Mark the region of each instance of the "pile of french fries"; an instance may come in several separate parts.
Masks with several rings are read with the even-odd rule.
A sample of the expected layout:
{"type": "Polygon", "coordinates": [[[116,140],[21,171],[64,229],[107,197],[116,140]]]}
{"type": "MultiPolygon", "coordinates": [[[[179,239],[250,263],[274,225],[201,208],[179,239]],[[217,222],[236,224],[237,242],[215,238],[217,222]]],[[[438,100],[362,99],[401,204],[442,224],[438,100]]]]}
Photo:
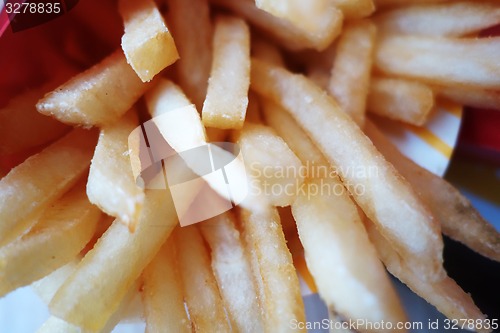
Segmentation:
{"type": "MultiPolygon", "coordinates": [[[[468,320],[467,330],[491,332],[491,318],[486,318],[470,297],[447,274],[443,267],[443,233],[489,258],[500,262],[500,235],[452,185],[406,158],[378,129],[373,117],[383,117],[422,127],[443,100],[473,107],[500,109],[500,38],[480,33],[500,23],[500,3],[467,1],[335,0],[120,0],[109,5],[96,2],[88,13],[120,13],[121,47],[93,66],[75,75],[74,62],[44,86],[13,97],[0,111],[0,155],[16,156],[20,163],[2,171],[0,183],[0,297],[30,283],[48,304],[51,316],[37,332],[108,332],[126,316],[125,309],[134,295],[141,294],[147,332],[291,332],[291,323],[306,323],[304,307],[290,244],[300,244],[321,298],[340,320],[363,320],[367,323],[403,323],[408,320],[388,275],[387,270],[450,319],[468,320]],[[234,168],[243,189],[250,180],[260,193],[251,192],[239,205],[210,219],[188,226],[179,226],[180,213],[167,186],[155,190],[146,185],[152,179],[165,181],[166,161],[149,177],[141,174],[148,166],[143,155],[161,153],[133,131],[148,121],[169,150],[180,153],[213,142],[230,141],[238,145],[244,158],[234,168]],[[285,190],[267,193],[263,185],[285,190]],[[325,175],[314,170],[334,170],[325,175]]],[[[194,186],[182,195],[187,205],[208,188],[224,198],[225,192],[207,178],[205,186],[194,186]]],[[[89,31],[104,31],[100,37],[112,45],[117,41],[105,21],[82,19],[89,31]]],[[[185,160],[185,168],[196,175],[204,175],[199,161],[185,160]]],[[[359,332],[383,331],[360,325],[359,332]]],[[[75,57],[63,49],[60,59],[75,57]]],[[[236,190],[232,195],[242,198],[247,194],[236,190]]]]}

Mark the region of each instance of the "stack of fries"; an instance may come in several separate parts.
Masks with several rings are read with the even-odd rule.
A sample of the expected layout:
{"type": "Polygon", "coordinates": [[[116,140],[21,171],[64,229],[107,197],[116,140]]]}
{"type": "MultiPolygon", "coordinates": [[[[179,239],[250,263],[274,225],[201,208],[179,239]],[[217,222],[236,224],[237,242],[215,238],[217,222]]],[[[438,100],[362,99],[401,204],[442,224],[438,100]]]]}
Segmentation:
{"type": "MultiPolygon", "coordinates": [[[[467,320],[467,329],[484,333],[494,329],[494,319],[485,317],[471,299],[447,274],[443,267],[441,232],[489,258],[500,262],[500,235],[452,185],[406,158],[377,128],[375,117],[385,117],[414,126],[423,126],[443,99],[463,105],[500,110],[500,37],[477,37],[480,32],[500,23],[500,3],[466,1],[336,0],[119,0],[115,3],[91,2],[71,14],[103,45],[117,45],[115,30],[121,34],[121,47],[74,77],[72,73],[101,51],[64,47],[57,56],[61,64],[56,77],[38,88],[15,96],[0,111],[0,154],[20,161],[0,171],[0,296],[31,283],[47,303],[52,315],[38,332],[108,332],[126,316],[125,310],[132,297],[141,294],[147,332],[291,332],[291,322],[304,323],[306,319],[290,245],[299,243],[321,298],[340,320],[363,320],[367,323],[403,323],[408,320],[389,278],[387,270],[450,319],[467,320]],[[238,184],[231,198],[244,196],[247,177],[256,188],[237,207],[194,225],[179,227],[180,212],[169,190],[148,188],[149,179],[165,179],[162,161],[158,172],[148,178],[141,174],[148,166],[141,154],[155,153],[150,141],[131,134],[148,119],[168,148],[178,153],[223,140],[238,144],[243,157],[235,167],[238,184]],[[102,17],[121,15],[123,27],[109,22],[90,19],[96,13],[102,17]],[[314,170],[334,170],[325,174],[314,170]]],[[[205,187],[195,186],[181,194],[188,205],[208,187],[224,199],[225,191],[207,177],[205,187]]],[[[202,161],[185,160],[185,168],[202,178],[202,161]]],[[[359,325],[358,332],[385,331],[359,325]]]]}

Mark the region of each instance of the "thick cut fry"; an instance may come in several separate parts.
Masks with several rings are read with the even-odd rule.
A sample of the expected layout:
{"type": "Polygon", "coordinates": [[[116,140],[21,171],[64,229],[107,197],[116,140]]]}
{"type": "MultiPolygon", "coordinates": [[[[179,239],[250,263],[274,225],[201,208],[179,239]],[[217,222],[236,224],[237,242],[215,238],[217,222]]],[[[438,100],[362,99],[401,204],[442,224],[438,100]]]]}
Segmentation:
{"type": "Polygon", "coordinates": [[[153,260],[145,269],[142,275],[143,284],[142,297],[144,306],[146,326],[146,333],[165,332],[191,332],[191,323],[187,316],[182,291],[182,283],[177,270],[175,259],[175,247],[171,236],[164,244],[153,260]]]}
{"type": "Polygon", "coordinates": [[[278,103],[288,111],[311,138],[337,171],[354,198],[367,215],[371,217],[394,248],[411,266],[414,272],[426,280],[436,280],[443,276],[442,259],[442,242],[439,225],[434,219],[428,208],[424,206],[408,184],[374,147],[369,140],[355,124],[339,107],[331,97],[303,76],[293,74],[284,69],[256,60],[252,60],[252,89],[278,103]]]}
{"type": "Polygon", "coordinates": [[[173,229],[177,222],[176,216],[169,193],[164,190],[159,191],[151,190],[146,192],[146,196],[137,227],[134,233],[130,233],[127,227],[116,220],[98,241],[92,250],[88,252],[80,263],[77,270],[70,276],[58,291],[49,305],[52,314],[85,329],[97,331],[102,328],[119,306],[126,294],[147,264],[152,260],[154,256],[173,229]]]}
{"type": "Polygon", "coordinates": [[[218,289],[217,284],[210,265],[210,258],[204,245],[202,236],[196,226],[190,226],[177,229],[174,233],[179,271],[182,278],[185,300],[195,332],[230,332],[230,327],[226,315],[222,299],[218,289]]]}
{"type": "Polygon", "coordinates": [[[297,157],[286,144],[271,128],[262,125],[250,124],[246,124],[238,141],[244,158],[245,164],[251,179],[251,190],[253,196],[260,197],[265,197],[267,202],[277,206],[288,206],[294,201],[299,188],[302,184],[304,176],[301,172],[302,164],[297,157]]]}
{"type": "Polygon", "coordinates": [[[178,78],[180,85],[189,97],[196,105],[199,111],[201,109],[206,95],[208,80],[210,73],[212,58],[212,32],[213,28],[210,18],[210,10],[208,0],[168,0],[169,9],[168,16],[168,20],[176,43],[180,58],[176,64],[178,78]]]}
{"type": "Polygon", "coordinates": [[[203,105],[202,115],[202,119],[205,126],[226,129],[240,129],[243,125],[248,104],[248,95],[250,68],[250,35],[249,28],[243,20],[238,18],[222,16],[217,16],[215,24],[215,29],[213,43],[213,55],[211,72],[208,86],[207,95],[203,105]]]}
{"type": "Polygon", "coordinates": [[[96,142],[94,132],[88,132],[84,130],[76,129],[71,132],[39,153],[31,157],[13,169],[4,177],[0,181],[0,246],[13,240],[22,234],[36,222],[36,216],[46,207],[71,187],[86,170],[90,162],[93,148],[96,142]]]}
{"type": "Polygon", "coordinates": [[[211,250],[212,266],[227,313],[233,330],[240,332],[263,332],[263,325],[260,312],[258,300],[253,280],[249,259],[245,252],[239,233],[235,226],[234,216],[230,213],[225,213],[211,219],[200,224],[200,229],[211,250]]]}
{"type": "MultiPolygon", "coordinates": [[[[260,9],[255,6],[254,0],[243,0],[239,1],[229,0],[212,0],[212,2],[230,9],[240,15],[246,18],[248,21],[270,34],[288,49],[295,50],[310,48],[321,50],[325,49],[340,33],[342,27],[343,15],[341,11],[332,6],[326,13],[330,16],[328,23],[320,33],[314,34],[299,29],[288,21],[272,15],[260,9]]],[[[318,18],[314,17],[310,20],[315,20],[318,18]]]]}
{"type": "Polygon", "coordinates": [[[420,195],[439,220],[444,234],[466,245],[473,250],[493,260],[500,261],[500,233],[490,224],[482,218],[469,201],[455,188],[445,180],[424,169],[406,157],[371,123],[367,122],[365,132],[388,161],[392,163],[420,195]]]}
{"type": "Polygon", "coordinates": [[[144,200],[144,190],[137,185],[133,176],[129,155],[128,138],[131,133],[138,125],[138,120],[134,110],[132,110],[119,120],[111,125],[108,125],[101,128],[100,136],[95,150],[90,169],[87,186],[87,193],[89,200],[107,214],[119,218],[121,222],[125,223],[133,231],[144,200]]]}
{"type": "Polygon", "coordinates": [[[292,205],[292,211],[296,221],[300,239],[304,247],[307,264],[313,276],[321,296],[329,306],[333,307],[341,314],[353,320],[364,320],[368,322],[391,322],[395,325],[406,320],[404,312],[383,266],[377,257],[376,252],[369,240],[358,213],[357,209],[339,179],[335,178],[320,178],[304,183],[305,190],[300,194],[292,205]]]}
{"type": "Polygon", "coordinates": [[[119,10],[124,22],[124,26],[125,32],[122,38],[122,48],[126,57],[128,62],[143,82],[149,81],[162,70],[176,61],[179,57],[174,40],[165,23],[161,14],[153,0],[119,0],[119,10]]]}
{"type": "Polygon", "coordinates": [[[327,31],[331,26],[332,20],[338,16],[338,10],[330,0],[310,0],[306,2],[299,0],[289,0],[285,1],[277,0],[255,0],[257,8],[265,11],[276,17],[286,20],[299,30],[303,31],[307,34],[319,36],[327,31]]]}
{"type": "MultiPolygon", "coordinates": [[[[449,318],[459,320],[470,319],[477,323],[476,320],[484,320],[485,317],[473,302],[472,298],[459,287],[454,280],[446,276],[432,283],[421,279],[408,268],[402,258],[395,252],[387,241],[378,231],[374,224],[367,220],[365,223],[370,239],[374,244],[381,259],[384,263],[388,271],[404,283],[412,290],[434,306],[442,313],[449,318]]],[[[489,332],[489,330],[483,329],[478,329],[477,332],[489,332]]]]}
{"type": "Polygon", "coordinates": [[[478,32],[491,26],[494,26],[500,23],[500,7],[494,3],[487,3],[475,1],[461,1],[463,2],[436,4],[427,4],[408,6],[398,8],[386,12],[376,17],[375,21],[379,30],[384,33],[408,34],[438,36],[463,36],[478,32]]]}
{"type": "Polygon", "coordinates": [[[454,102],[465,105],[484,109],[499,110],[500,112],[500,91],[496,90],[477,89],[472,89],[467,87],[453,86],[434,86],[433,88],[439,96],[442,96],[454,102]]]}
{"type": "MultiPolygon", "coordinates": [[[[265,332],[290,332],[290,322],[294,321],[299,322],[305,322],[304,304],[300,294],[299,283],[290,252],[287,247],[280,221],[279,215],[276,208],[269,207],[259,212],[241,211],[241,224],[242,236],[245,241],[247,250],[256,262],[252,268],[257,281],[261,279],[260,287],[262,288],[260,300],[265,332]]],[[[300,329],[296,331],[305,331],[300,329]]]]}
{"type": "Polygon", "coordinates": [[[11,99],[9,103],[4,108],[0,109],[0,146],[0,155],[16,153],[27,149],[46,144],[60,137],[65,133],[69,131],[69,127],[50,117],[44,116],[37,112],[35,106],[38,99],[42,97],[45,91],[45,87],[41,87],[21,94],[11,99]]]}
{"type": "Polygon", "coordinates": [[[108,124],[119,118],[128,111],[144,92],[148,89],[149,85],[142,82],[127,62],[122,50],[118,50],[99,63],[86,71],[77,75],[53,91],[45,95],[37,104],[37,109],[40,113],[52,116],[64,123],[72,125],[80,125],[85,127],[108,124]]]}
{"type": "Polygon", "coordinates": [[[329,84],[329,91],[346,113],[358,124],[362,126],[364,120],[367,96],[369,89],[372,64],[372,59],[376,34],[375,26],[370,21],[362,20],[346,25],[341,36],[337,46],[337,53],[334,61],[329,84]]]}
{"type": "Polygon", "coordinates": [[[373,0],[331,0],[334,6],[341,10],[343,14],[346,19],[357,19],[369,16],[371,14],[375,11],[375,5],[373,0]]]}
{"type": "Polygon", "coordinates": [[[37,224],[32,228],[28,234],[0,249],[0,296],[19,287],[26,285],[39,279],[67,263],[79,253],[89,241],[94,233],[100,214],[99,210],[88,201],[83,184],[78,186],[65,195],[42,214],[37,224]]]}
{"type": "Polygon", "coordinates": [[[445,85],[460,85],[478,88],[495,89],[500,89],[500,48],[500,37],[473,39],[444,38],[436,37],[402,35],[398,36],[386,36],[378,40],[375,55],[375,65],[382,72],[393,75],[420,79],[430,83],[445,85]]]}
{"type": "Polygon", "coordinates": [[[367,107],[368,111],[379,115],[418,126],[422,126],[426,121],[428,116],[434,105],[434,95],[432,89],[425,85],[419,82],[401,79],[387,78],[379,78],[375,77],[371,79],[370,91],[368,96],[367,107]]]}
{"type": "Polygon", "coordinates": [[[308,174],[309,178],[303,185],[304,191],[300,192],[291,209],[296,221],[299,235],[304,248],[307,264],[314,278],[320,294],[327,304],[345,316],[352,319],[363,319],[371,322],[390,321],[394,323],[405,321],[405,316],[396,294],[386,273],[377,257],[375,250],[369,240],[356,207],[336,174],[332,172],[321,153],[287,112],[272,102],[267,102],[264,108],[266,119],[278,132],[297,155],[301,158],[304,165],[310,166],[308,174]]]}

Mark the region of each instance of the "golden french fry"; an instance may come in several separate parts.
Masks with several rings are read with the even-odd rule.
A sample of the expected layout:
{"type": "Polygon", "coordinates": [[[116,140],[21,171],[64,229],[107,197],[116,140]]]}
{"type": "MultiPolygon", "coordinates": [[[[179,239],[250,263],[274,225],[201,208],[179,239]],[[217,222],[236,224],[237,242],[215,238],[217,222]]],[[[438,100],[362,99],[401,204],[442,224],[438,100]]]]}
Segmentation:
{"type": "Polygon", "coordinates": [[[245,210],[241,210],[241,217],[240,226],[246,247],[254,261],[252,265],[253,273],[256,277],[258,287],[263,289],[259,292],[265,331],[276,332],[290,332],[290,321],[305,322],[304,304],[300,292],[299,283],[290,252],[287,247],[277,210],[272,207],[268,207],[259,212],[253,212],[245,210]]]}
{"type": "Polygon", "coordinates": [[[36,222],[37,215],[72,186],[86,170],[89,164],[95,142],[95,132],[76,129],[11,170],[7,175],[0,180],[0,245],[4,245],[20,236],[36,222]]]}
{"type": "MultiPolygon", "coordinates": [[[[255,6],[254,0],[243,0],[239,1],[227,0],[212,0],[213,3],[229,9],[244,17],[250,22],[270,34],[288,49],[297,50],[299,49],[312,48],[319,50],[325,49],[340,33],[342,26],[343,16],[341,11],[333,7],[325,11],[330,18],[322,31],[316,34],[311,33],[298,28],[293,24],[286,20],[272,15],[260,9],[255,6]]],[[[309,22],[318,19],[315,17],[309,17],[309,22]]]]}
{"type": "Polygon", "coordinates": [[[354,320],[361,319],[371,322],[389,321],[393,323],[405,321],[405,316],[397,296],[386,273],[377,257],[375,250],[369,240],[356,207],[351,200],[347,191],[332,168],[328,164],[320,152],[287,112],[272,102],[267,102],[264,108],[266,119],[284,139],[290,147],[302,160],[303,165],[309,166],[308,177],[292,206],[293,215],[297,224],[298,233],[304,248],[307,265],[313,276],[321,296],[327,304],[343,315],[354,320]],[[369,275],[364,273],[370,271],[369,275]]]}
{"type": "Polygon", "coordinates": [[[252,194],[258,197],[265,197],[268,203],[278,206],[285,206],[289,205],[294,201],[298,190],[302,184],[304,177],[301,173],[302,163],[281,138],[270,128],[263,125],[247,124],[242,131],[238,142],[241,148],[247,170],[251,180],[251,190],[252,194]]]}
{"type": "Polygon", "coordinates": [[[208,86],[206,98],[203,104],[202,119],[205,126],[226,129],[240,129],[243,125],[248,104],[248,96],[250,64],[250,33],[249,28],[243,19],[225,16],[217,16],[215,24],[212,65],[208,86]]]}
{"type": "Polygon", "coordinates": [[[85,127],[100,126],[111,123],[124,115],[148,88],[149,84],[143,83],[127,62],[122,50],[118,50],[93,67],[77,75],[56,89],[44,96],[37,104],[37,111],[43,114],[52,116],[64,123],[72,125],[80,125],[85,127]]]}
{"type": "Polygon", "coordinates": [[[368,111],[378,115],[418,126],[422,126],[426,121],[428,116],[434,105],[434,93],[430,87],[420,82],[402,79],[373,77],[371,81],[370,90],[368,97],[367,106],[368,111]]]}
{"type": "Polygon", "coordinates": [[[278,103],[289,112],[320,149],[327,159],[336,169],[345,184],[360,207],[371,217],[394,248],[407,262],[414,264],[410,267],[425,280],[437,280],[445,274],[442,265],[442,250],[443,246],[439,224],[433,218],[428,208],[422,204],[419,198],[409,185],[383,157],[359,128],[340,108],[331,97],[303,76],[293,74],[284,69],[252,59],[252,89],[278,103]]]}
{"type": "Polygon", "coordinates": [[[299,235],[305,251],[305,256],[308,267],[313,276],[321,296],[329,306],[334,307],[337,312],[353,320],[363,320],[369,322],[390,322],[394,324],[405,321],[406,317],[395,291],[382,265],[378,259],[376,252],[369,240],[358,213],[357,209],[339,179],[335,178],[320,178],[313,180],[309,180],[304,183],[304,191],[300,193],[296,200],[292,205],[292,211],[296,221],[299,235]]]}
{"type": "Polygon", "coordinates": [[[0,155],[16,153],[27,149],[46,144],[60,137],[69,131],[69,127],[50,117],[44,116],[40,114],[36,111],[35,105],[39,98],[41,98],[46,90],[46,86],[25,92],[11,99],[7,105],[0,109],[0,142],[2,142],[0,149],[0,155]]]}
{"type": "Polygon", "coordinates": [[[225,213],[211,219],[200,224],[200,229],[211,250],[212,263],[212,267],[232,328],[240,332],[263,332],[263,325],[251,269],[249,259],[246,253],[238,231],[235,226],[235,221],[234,216],[230,213],[225,213]]]}
{"type": "Polygon", "coordinates": [[[49,307],[52,314],[64,320],[88,330],[97,330],[102,329],[116,310],[135,281],[160,248],[177,223],[176,215],[168,190],[148,190],[146,194],[144,205],[135,232],[131,234],[127,227],[116,220],[95,245],[93,249],[87,253],[78,266],[77,270],[69,277],[58,291],[50,303],[49,307]]]}
{"type": "Polygon", "coordinates": [[[128,62],[143,82],[149,81],[162,70],[176,61],[179,57],[174,40],[171,35],[159,10],[153,0],[120,0],[118,3],[119,10],[124,22],[125,33],[122,37],[122,47],[128,62]]]}
{"type": "Polygon", "coordinates": [[[230,332],[230,327],[226,315],[222,299],[218,289],[217,284],[210,265],[210,258],[207,252],[201,235],[196,226],[189,226],[176,229],[174,234],[177,254],[177,260],[180,274],[182,278],[183,288],[186,305],[195,331],[206,332],[230,332]]]}
{"type": "Polygon", "coordinates": [[[366,106],[366,100],[369,91],[373,52],[374,48],[376,33],[375,27],[369,20],[361,20],[346,25],[343,29],[343,33],[337,45],[337,51],[333,65],[329,86],[329,91],[338,102],[345,112],[360,126],[363,125],[366,106]]]}
{"type": "Polygon", "coordinates": [[[173,237],[170,237],[163,245],[152,261],[144,270],[142,275],[143,285],[142,298],[144,306],[147,333],[160,332],[191,332],[191,323],[187,316],[182,291],[182,282],[178,274],[175,259],[175,247],[173,243],[173,237]]]}
{"type": "Polygon", "coordinates": [[[407,34],[439,36],[466,36],[480,31],[491,26],[494,26],[500,23],[500,8],[497,4],[493,3],[473,1],[466,1],[462,2],[457,2],[422,4],[401,7],[393,9],[376,16],[375,21],[379,30],[384,33],[407,34]]]}
{"type": "Polygon", "coordinates": [[[433,86],[434,91],[436,92],[438,96],[442,96],[454,102],[465,105],[479,108],[495,110],[500,110],[500,91],[496,90],[483,89],[455,86],[433,86]]]}
{"type": "MultiPolygon", "coordinates": [[[[366,221],[365,226],[368,232],[370,239],[376,248],[380,258],[384,263],[389,272],[395,276],[417,294],[421,296],[446,316],[451,319],[461,320],[468,319],[473,320],[476,325],[478,321],[483,321],[485,317],[473,302],[472,298],[459,287],[454,280],[446,275],[440,279],[431,283],[422,279],[412,271],[412,269],[405,264],[403,259],[396,253],[388,242],[378,231],[374,224],[370,221],[366,221]]],[[[491,330],[485,329],[480,329],[478,326],[477,332],[488,332],[491,330]]]]}
{"type": "Polygon", "coordinates": [[[473,250],[493,260],[500,261],[500,233],[490,224],[482,218],[469,201],[455,188],[445,180],[424,169],[405,156],[378,130],[374,124],[367,122],[365,132],[388,161],[392,163],[420,195],[439,220],[444,234],[466,245],[473,250]]]}
{"type": "Polygon", "coordinates": [[[31,283],[41,278],[72,260],[84,247],[89,241],[94,233],[100,214],[99,210],[87,200],[83,183],[69,192],[43,212],[38,221],[27,234],[0,249],[0,295],[4,295],[17,288],[31,283]]]}
{"type": "Polygon", "coordinates": [[[417,79],[434,84],[467,86],[486,89],[500,89],[500,64],[498,60],[500,53],[500,37],[482,38],[451,38],[402,35],[386,35],[379,38],[375,53],[375,66],[383,73],[417,79]]]}
{"type": "Polygon", "coordinates": [[[180,85],[189,97],[196,105],[199,111],[201,109],[206,95],[208,80],[210,73],[212,58],[212,32],[213,28],[210,19],[210,10],[208,0],[193,0],[189,1],[181,0],[168,0],[168,4],[170,9],[167,15],[180,57],[176,65],[178,78],[180,85]]]}
{"type": "Polygon", "coordinates": [[[101,128],[99,139],[91,163],[87,186],[87,193],[89,200],[107,214],[119,218],[121,222],[125,223],[133,231],[144,200],[144,189],[139,187],[133,177],[129,154],[128,140],[129,136],[138,125],[138,118],[133,108],[132,110],[116,122],[101,128]]]}

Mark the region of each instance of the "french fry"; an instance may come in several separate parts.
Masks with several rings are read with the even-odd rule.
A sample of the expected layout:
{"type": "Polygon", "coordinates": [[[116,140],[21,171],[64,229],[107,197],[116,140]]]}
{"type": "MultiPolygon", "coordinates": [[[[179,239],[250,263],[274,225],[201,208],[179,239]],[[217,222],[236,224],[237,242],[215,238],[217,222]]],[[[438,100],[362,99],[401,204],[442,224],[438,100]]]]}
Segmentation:
{"type": "Polygon", "coordinates": [[[142,276],[143,283],[142,298],[144,306],[146,326],[146,333],[161,332],[161,331],[172,332],[191,332],[191,323],[187,316],[182,291],[182,282],[178,274],[175,260],[175,247],[171,236],[163,245],[152,261],[144,270],[142,276]]]}
{"type": "Polygon", "coordinates": [[[251,269],[249,259],[246,253],[238,231],[235,226],[234,216],[229,212],[213,218],[200,224],[200,230],[211,249],[212,267],[232,328],[239,332],[263,332],[263,325],[251,269]]]}
{"type": "Polygon", "coordinates": [[[240,216],[240,227],[247,250],[254,259],[253,274],[263,283],[258,283],[262,289],[260,300],[265,331],[280,332],[290,332],[290,321],[305,322],[304,304],[300,292],[298,279],[289,249],[287,247],[277,210],[273,207],[268,207],[260,212],[253,212],[241,209],[240,216]]]}
{"type": "Polygon", "coordinates": [[[498,59],[500,52],[500,37],[482,38],[478,39],[472,38],[467,39],[404,35],[392,36],[385,36],[379,39],[375,53],[375,65],[382,73],[417,79],[430,83],[444,85],[458,85],[488,89],[500,89],[500,66],[498,59]]]}
{"type": "Polygon", "coordinates": [[[210,258],[207,252],[201,235],[196,226],[188,226],[176,230],[174,234],[175,238],[176,249],[178,266],[182,281],[185,300],[193,326],[195,331],[206,332],[230,332],[230,328],[218,287],[210,265],[210,258]]]}
{"type": "Polygon", "coordinates": [[[469,201],[455,188],[445,180],[424,169],[405,156],[378,130],[374,124],[367,122],[365,132],[385,158],[394,165],[420,195],[439,220],[443,233],[452,238],[466,245],[473,250],[493,260],[500,261],[500,233],[490,224],[482,218],[469,201]]]}
{"type": "Polygon", "coordinates": [[[321,296],[325,301],[327,305],[332,307],[341,314],[353,320],[364,320],[368,322],[391,322],[395,325],[399,322],[404,322],[406,317],[395,291],[365,231],[357,210],[339,179],[333,178],[320,178],[304,182],[305,191],[299,194],[296,201],[292,204],[292,211],[296,221],[299,235],[305,251],[305,256],[308,267],[313,276],[321,296]]]}
{"type": "Polygon", "coordinates": [[[406,34],[456,37],[469,35],[500,23],[500,7],[494,3],[471,1],[465,1],[461,2],[455,2],[426,4],[422,4],[397,8],[388,11],[376,16],[375,21],[379,30],[384,33],[393,34],[406,34]]]}
{"type": "Polygon", "coordinates": [[[406,80],[402,79],[374,77],[371,81],[370,90],[368,97],[367,106],[368,111],[376,114],[382,116],[418,126],[422,126],[426,121],[428,116],[434,105],[434,93],[430,87],[417,81],[406,80]]]}
{"type": "Polygon", "coordinates": [[[478,89],[472,89],[467,87],[453,86],[433,86],[434,91],[436,92],[438,96],[442,96],[457,103],[478,108],[496,110],[500,110],[500,91],[496,90],[478,89]]]}
{"type": "MultiPolygon", "coordinates": [[[[368,232],[370,239],[376,248],[380,258],[384,263],[388,271],[404,283],[412,290],[434,306],[439,311],[451,319],[459,320],[470,319],[477,325],[477,321],[483,321],[485,317],[473,302],[472,298],[459,287],[454,280],[447,276],[431,283],[422,279],[417,275],[405,264],[403,259],[395,252],[387,241],[378,231],[374,224],[370,221],[366,221],[365,226],[368,232]]],[[[491,330],[478,328],[476,331],[481,332],[488,332],[491,330]]]]}
{"type": "MultiPolygon", "coordinates": [[[[288,49],[295,50],[310,48],[321,50],[325,49],[340,33],[342,26],[343,16],[341,11],[332,7],[324,12],[331,17],[328,23],[319,33],[315,34],[299,29],[293,24],[286,20],[277,17],[257,8],[253,0],[243,0],[239,1],[227,0],[212,0],[213,3],[229,9],[246,18],[248,21],[270,34],[288,49]]],[[[308,20],[313,21],[318,18],[309,16],[308,20]]]]}
{"type": "Polygon", "coordinates": [[[93,147],[95,143],[95,133],[76,129],[49,146],[39,153],[29,158],[13,169],[4,177],[0,181],[0,246],[14,240],[30,228],[36,221],[37,216],[47,207],[71,187],[85,171],[89,165],[93,147]]]}
{"type": "Polygon", "coordinates": [[[41,278],[72,260],[84,247],[89,241],[94,233],[100,214],[99,210],[88,201],[83,184],[71,190],[42,214],[38,221],[29,232],[13,242],[0,249],[0,295],[3,295],[19,287],[27,285],[41,278]]]}
{"type": "Polygon", "coordinates": [[[58,291],[49,305],[52,314],[64,320],[88,330],[96,331],[103,328],[108,320],[117,309],[134,282],[140,275],[142,271],[153,258],[177,223],[176,214],[169,193],[164,190],[148,190],[146,196],[137,227],[134,233],[130,233],[127,227],[120,222],[116,220],[95,245],[93,249],[86,254],[76,270],[65,282],[58,291]],[[99,302],[94,301],[99,298],[99,302]]]}
{"type": "Polygon", "coordinates": [[[127,62],[122,50],[118,50],[91,68],[77,75],[42,98],[37,104],[37,109],[41,114],[52,116],[64,123],[71,125],[77,125],[86,127],[95,126],[100,126],[111,123],[124,115],[148,88],[149,84],[143,83],[127,62]]]}
{"type": "Polygon", "coordinates": [[[291,23],[293,26],[307,34],[320,36],[331,29],[331,24],[338,15],[338,10],[332,1],[326,0],[311,0],[307,2],[304,2],[300,0],[290,0],[286,1],[276,0],[255,0],[256,7],[269,13],[276,17],[283,19],[291,23]]]}
{"type": "Polygon", "coordinates": [[[302,160],[303,165],[310,166],[307,179],[292,206],[292,212],[297,224],[298,233],[305,251],[306,262],[313,276],[321,296],[327,304],[343,315],[354,320],[359,319],[371,322],[389,321],[394,323],[405,321],[405,316],[395,291],[369,240],[356,207],[351,200],[347,191],[320,152],[287,112],[272,102],[267,102],[264,108],[266,119],[284,139],[290,147],[302,160]],[[370,271],[369,276],[364,273],[370,271]]]}
{"type": "Polygon", "coordinates": [[[194,0],[190,1],[180,0],[169,0],[168,3],[170,9],[167,15],[180,57],[176,64],[179,83],[188,96],[196,105],[199,111],[201,110],[206,96],[207,87],[212,61],[212,37],[213,29],[210,17],[210,10],[208,0],[194,0]]]}
{"type": "Polygon", "coordinates": [[[138,125],[138,120],[134,109],[133,109],[116,122],[101,128],[99,139],[92,160],[87,185],[87,193],[89,200],[107,214],[116,217],[133,231],[144,200],[144,189],[138,186],[133,176],[130,162],[128,142],[128,138],[130,134],[138,125]]]}
{"type": "Polygon", "coordinates": [[[248,104],[249,73],[250,71],[250,35],[249,28],[243,20],[238,18],[223,16],[217,16],[215,23],[215,28],[213,44],[213,51],[212,66],[208,86],[206,98],[203,104],[202,119],[205,126],[226,129],[240,129],[243,125],[248,104]],[[227,70],[227,66],[231,66],[232,70],[227,70]]]}
{"type": "Polygon", "coordinates": [[[6,154],[10,154],[18,152],[41,145],[47,144],[54,140],[59,138],[69,131],[69,127],[50,117],[44,116],[38,113],[34,107],[39,98],[42,97],[45,91],[45,86],[25,92],[11,99],[7,105],[0,109],[0,141],[2,144],[0,147],[0,155],[6,154]]]}
{"type": "Polygon", "coordinates": [[[344,15],[345,19],[357,19],[369,16],[371,14],[375,11],[375,5],[373,0],[332,0],[333,5],[340,9],[344,15]]]}
{"type": "Polygon", "coordinates": [[[270,128],[262,125],[251,124],[247,124],[242,131],[238,142],[240,146],[251,181],[251,188],[252,194],[258,197],[265,197],[268,203],[278,206],[285,206],[289,205],[293,202],[298,191],[303,182],[304,176],[301,172],[302,164],[295,154],[291,151],[284,141],[270,128]]]}
{"type": "Polygon", "coordinates": [[[366,105],[366,101],[370,85],[371,67],[376,34],[375,26],[369,21],[365,20],[361,20],[346,25],[337,45],[337,51],[333,65],[329,86],[329,91],[346,113],[359,125],[363,125],[366,105]]]}
{"type": "Polygon", "coordinates": [[[291,74],[287,70],[252,59],[251,88],[260,94],[273,100],[287,110],[311,138],[328,160],[337,170],[344,183],[358,204],[374,221],[397,252],[410,264],[412,269],[425,280],[434,281],[445,275],[442,265],[442,251],[443,245],[439,227],[428,208],[424,206],[409,185],[382,156],[364,134],[340,108],[331,97],[303,76],[291,74]]]}
{"type": "Polygon", "coordinates": [[[148,82],[162,70],[176,61],[179,57],[174,40],[166,25],[164,20],[154,1],[152,0],[120,0],[118,3],[119,10],[124,22],[125,33],[122,37],[122,48],[126,57],[128,62],[143,82],[148,82]]]}

